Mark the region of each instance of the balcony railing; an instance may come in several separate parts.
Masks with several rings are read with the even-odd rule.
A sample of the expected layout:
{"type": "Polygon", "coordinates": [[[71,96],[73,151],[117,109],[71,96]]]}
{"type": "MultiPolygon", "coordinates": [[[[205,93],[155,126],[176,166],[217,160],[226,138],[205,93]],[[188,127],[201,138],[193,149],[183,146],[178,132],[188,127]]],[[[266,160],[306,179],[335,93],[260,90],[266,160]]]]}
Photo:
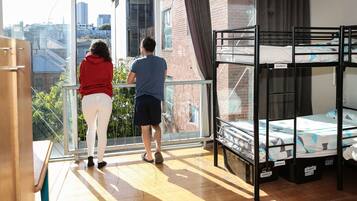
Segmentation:
{"type": "MultiPolygon", "coordinates": [[[[162,139],[164,145],[178,144],[200,142],[206,142],[210,137],[210,131],[214,129],[208,127],[212,124],[213,119],[208,114],[212,109],[212,104],[208,104],[208,97],[210,97],[212,103],[212,81],[197,80],[195,81],[171,81],[165,83],[165,96],[162,107],[163,114],[161,126],[163,133],[162,139]]],[[[110,122],[108,128],[108,140],[107,151],[126,150],[134,149],[143,147],[140,133],[140,129],[133,124],[134,105],[135,95],[135,85],[124,84],[114,85],[113,96],[113,110],[110,122]]],[[[85,135],[86,133],[86,125],[80,108],[80,101],[77,95],[78,86],[64,86],[63,91],[63,112],[64,134],[64,149],[65,155],[70,154],[80,154],[86,151],[85,135]]]]}

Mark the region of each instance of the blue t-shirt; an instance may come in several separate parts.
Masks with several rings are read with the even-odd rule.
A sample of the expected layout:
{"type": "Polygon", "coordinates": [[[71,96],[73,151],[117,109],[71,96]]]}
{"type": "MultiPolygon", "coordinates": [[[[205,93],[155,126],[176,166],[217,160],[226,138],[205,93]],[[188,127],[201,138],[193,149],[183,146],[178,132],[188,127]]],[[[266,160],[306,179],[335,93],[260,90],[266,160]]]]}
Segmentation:
{"type": "Polygon", "coordinates": [[[167,68],[166,61],[162,58],[152,55],[141,58],[134,61],[131,67],[131,71],[136,74],[136,98],[137,98],[143,95],[150,95],[160,100],[164,100],[164,92],[165,72],[167,68]]]}

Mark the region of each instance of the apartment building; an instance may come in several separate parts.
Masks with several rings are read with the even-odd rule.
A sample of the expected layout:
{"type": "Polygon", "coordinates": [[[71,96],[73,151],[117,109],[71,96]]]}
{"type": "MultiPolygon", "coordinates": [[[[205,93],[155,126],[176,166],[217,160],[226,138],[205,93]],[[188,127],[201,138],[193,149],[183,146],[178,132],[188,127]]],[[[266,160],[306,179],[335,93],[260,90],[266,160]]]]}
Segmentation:
{"type": "MultiPolygon", "coordinates": [[[[190,33],[184,0],[163,0],[161,3],[161,48],[159,52],[160,56],[164,57],[168,64],[168,75],[171,80],[199,80],[201,77],[197,63],[190,33]]],[[[219,94],[221,115],[223,115],[230,119],[245,118],[249,118],[251,111],[249,103],[251,95],[251,89],[249,89],[250,73],[249,69],[240,68],[236,65],[220,66],[218,70],[219,76],[219,94]]],[[[225,29],[246,26],[255,22],[254,15],[254,0],[211,0],[211,17],[213,29],[225,29]]],[[[176,87],[174,94],[170,91],[166,95],[177,94],[168,98],[173,101],[173,108],[165,108],[172,110],[175,117],[174,124],[178,130],[193,130],[197,128],[195,124],[192,124],[192,119],[196,119],[195,114],[199,113],[194,109],[199,108],[199,95],[200,91],[199,87],[188,88],[190,87],[176,87]]]]}

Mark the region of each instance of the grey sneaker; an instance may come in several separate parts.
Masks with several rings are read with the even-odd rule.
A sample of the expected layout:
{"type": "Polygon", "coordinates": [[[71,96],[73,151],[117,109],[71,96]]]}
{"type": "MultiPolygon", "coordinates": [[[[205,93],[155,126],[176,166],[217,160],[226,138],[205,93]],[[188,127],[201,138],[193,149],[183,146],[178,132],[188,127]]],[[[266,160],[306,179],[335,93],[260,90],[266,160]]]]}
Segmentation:
{"type": "Polygon", "coordinates": [[[162,164],[164,161],[164,159],[161,153],[162,152],[156,152],[155,155],[155,164],[162,164]]]}

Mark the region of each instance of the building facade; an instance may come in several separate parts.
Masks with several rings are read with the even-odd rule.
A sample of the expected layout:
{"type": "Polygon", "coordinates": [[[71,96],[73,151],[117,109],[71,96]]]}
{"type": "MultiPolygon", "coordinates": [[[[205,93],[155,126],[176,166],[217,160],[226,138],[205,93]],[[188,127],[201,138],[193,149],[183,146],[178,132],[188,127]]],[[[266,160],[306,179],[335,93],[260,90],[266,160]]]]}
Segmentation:
{"type": "Polygon", "coordinates": [[[97,27],[101,27],[103,25],[111,24],[111,15],[107,14],[100,14],[99,16],[98,14],[97,21],[97,27]]]}
{"type": "Polygon", "coordinates": [[[77,2],[76,8],[77,24],[87,25],[88,23],[88,4],[84,2],[79,2],[78,4],[77,2]]]}
{"type": "Polygon", "coordinates": [[[138,57],[140,53],[139,49],[141,40],[145,37],[148,36],[155,38],[156,31],[155,24],[155,6],[158,1],[150,0],[124,0],[119,2],[115,8],[116,18],[115,20],[116,24],[116,46],[117,48],[116,53],[117,53],[116,57],[120,59],[125,59],[128,57],[138,57]]]}
{"type": "MultiPolygon", "coordinates": [[[[146,4],[146,7],[142,5],[149,2],[144,0],[140,1],[127,0],[122,4],[119,3],[116,13],[122,13],[117,18],[117,34],[122,39],[117,39],[117,48],[127,48],[118,51],[118,58],[134,57],[139,55],[138,49],[141,41],[144,35],[139,35],[141,23],[145,23],[145,19],[149,19],[150,23],[148,23],[144,30],[147,31],[154,28],[153,33],[146,35],[155,36],[157,43],[157,47],[156,54],[162,57],[167,61],[168,67],[168,80],[178,81],[187,80],[203,80],[196,59],[189,27],[184,0],[160,0],[158,5],[154,3],[146,4]],[[133,16],[133,12],[137,12],[141,8],[150,13],[144,14],[151,17],[149,18],[140,18],[133,16]],[[155,14],[150,14],[152,9],[154,10],[155,14]],[[152,20],[151,16],[156,18],[152,20]]],[[[247,69],[234,65],[221,65],[218,69],[218,84],[220,111],[220,115],[231,120],[245,118],[250,118],[252,110],[249,100],[252,98],[251,72],[247,69]]],[[[196,131],[199,129],[200,115],[200,96],[202,92],[199,86],[188,85],[186,86],[173,86],[167,87],[165,92],[164,113],[164,125],[165,131],[171,133],[196,131]]],[[[255,24],[254,13],[254,0],[210,0],[212,25],[213,29],[224,29],[238,27],[242,27],[255,24]]]]}
{"type": "MultiPolygon", "coordinates": [[[[160,56],[164,57],[168,64],[168,74],[171,80],[198,80],[202,79],[196,59],[192,43],[188,22],[184,0],[162,0],[161,7],[161,45],[160,56]]],[[[230,120],[244,119],[251,118],[252,112],[252,105],[249,104],[252,97],[252,72],[246,68],[236,65],[220,65],[218,69],[218,90],[220,113],[221,116],[230,120]]],[[[212,27],[214,30],[241,27],[255,24],[254,11],[254,0],[210,0],[212,27]]],[[[198,124],[193,123],[197,117],[197,111],[200,106],[200,101],[199,97],[200,91],[199,87],[175,87],[171,93],[166,93],[166,95],[175,94],[168,99],[173,101],[168,105],[173,105],[173,107],[166,107],[165,112],[170,114],[175,118],[170,118],[172,126],[177,131],[183,130],[188,131],[198,129],[198,124]]]]}

